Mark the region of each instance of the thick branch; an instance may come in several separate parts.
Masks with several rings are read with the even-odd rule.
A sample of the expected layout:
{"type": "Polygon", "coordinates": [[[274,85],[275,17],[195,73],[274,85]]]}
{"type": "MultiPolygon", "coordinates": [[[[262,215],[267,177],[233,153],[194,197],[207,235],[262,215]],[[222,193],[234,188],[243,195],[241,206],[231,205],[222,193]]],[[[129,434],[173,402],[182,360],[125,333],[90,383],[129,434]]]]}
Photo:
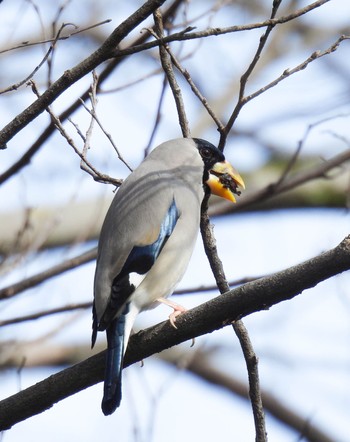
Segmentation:
{"type": "MultiPolygon", "coordinates": [[[[140,332],[131,338],[125,360],[126,367],[149,356],[197,336],[200,336],[221,328],[244,316],[261,310],[265,310],[273,305],[296,296],[306,289],[313,287],[322,281],[350,269],[350,235],[335,248],[305,262],[265,278],[259,279],[232,290],[179,316],[176,331],[167,321],[140,332]]],[[[0,431],[10,428],[17,423],[42,412],[51,407],[55,403],[102,380],[104,368],[104,352],[101,353],[56,374],[0,402],[0,431]]]]}

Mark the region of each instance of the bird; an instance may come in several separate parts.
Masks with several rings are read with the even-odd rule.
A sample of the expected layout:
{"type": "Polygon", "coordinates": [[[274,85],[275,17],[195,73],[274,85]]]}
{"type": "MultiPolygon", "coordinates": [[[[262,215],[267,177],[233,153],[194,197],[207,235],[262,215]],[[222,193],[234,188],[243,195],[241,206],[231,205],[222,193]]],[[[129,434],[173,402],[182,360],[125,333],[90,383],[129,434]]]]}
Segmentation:
{"type": "Polygon", "coordinates": [[[195,138],[177,138],[165,142],[156,147],[124,181],[116,193],[103,223],[99,239],[94,284],[92,348],[96,342],[97,332],[106,330],[107,340],[107,354],[106,358],[103,396],[101,408],[106,416],[111,414],[119,407],[122,396],[122,375],[123,359],[131,331],[137,315],[142,311],[154,308],[161,303],[169,305],[174,311],[169,317],[171,324],[176,327],[175,321],[178,315],[185,311],[183,307],[167,299],[173,292],[187,268],[199,232],[201,209],[201,205],[205,195],[211,192],[232,202],[236,201],[235,194],[240,195],[238,188],[244,188],[244,181],[218,148],[206,140],[195,138]]]}

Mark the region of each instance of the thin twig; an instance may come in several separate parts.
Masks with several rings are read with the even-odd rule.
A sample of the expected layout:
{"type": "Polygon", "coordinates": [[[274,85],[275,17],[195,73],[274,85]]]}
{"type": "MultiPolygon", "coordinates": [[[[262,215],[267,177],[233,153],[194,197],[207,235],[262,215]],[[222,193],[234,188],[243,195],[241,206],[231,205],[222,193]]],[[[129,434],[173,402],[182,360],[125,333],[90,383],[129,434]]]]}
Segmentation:
{"type": "MultiPolygon", "coordinates": [[[[97,93],[98,77],[93,73],[94,79],[93,84],[91,90],[91,99],[92,109],[89,109],[85,104],[83,100],[81,100],[81,103],[84,108],[92,117],[92,121],[96,121],[96,122],[104,134],[108,139],[117,154],[119,160],[132,172],[132,168],[129,165],[124,159],[114,141],[110,133],[105,130],[101,122],[97,116],[96,110],[97,100],[97,93]]],[[[85,146],[85,155],[88,147],[85,146]]],[[[88,138],[88,134],[87,132],[86,141],[88,138]]]]}
{"type": "Polygon", "coordinates": [[[59,36],[59,38],[52,38],[38,41],[34,42],[26,41],[21,43],[16,46],[2,50],[0,50],[0,54],[1,54],[15,50],[33,46],[42,45],[47,43],[51,43],[55,41],[59,41],[66,40],[78,34],[82,33],[100,26],[109,23],[113,20],[108,19],[97,23],[80,29],[75,25],[71,23],[71,25],[75,27],[76,31],[72,32],[67,35],[59,36]]]}
{"type": "MultiPolygon", "coordinates": [[[[84,145],[82,150],[82,154],[84,158],[80,164],[81,169],[86,170],[86,164],[84,160],[86,159],[87,155],[87,152],[90,148],[90,143],[94,126],[95,119],[93,117],[96,113],[96,108],[98,101],[96,94],[97,82],[98,78],[94,70],[92,74],[93,81],[92,82],[90,96],[90,100],[92,108],[90,112],[91,117],[89,125],[84,138],[84,145]]],[[[85,105],[83,102],[82,104],[84,107],[85,105]]]]}
{"type": "MultiPolygon", "coordinates": [[[[55,115],[50,106],[46,109],[49,114],[54,124],[60,133],[66,140],[68,144],[72,147],[76,154],[77,154],[87,167],[85,167],[82,169],[91,175],[95,181],[105,183],[110,183],[118,187],[121,185],[122,181],[121,179],[116,179],[109,176],[98,171],[87,159],[85,153],[80,151],[76,146],[73,140],[69,135],[65,129],[57,116],[55,115]]],[[[32,89],[36,96],[41,97],[34,81],[30,79],[29,84],[31,85],[32,89]]],[[[79,134],[86,140],[86,139],[79,130],[79,134]]]]}
{"type": "Polygon", "coordinates": [[[160,122],[161,118],[161,111],[164,100],[166,90],[167,82],[167,77],[164,75],[163,79],[161,92],[160,97],[158,101],[156,116],[152,131],[148,142],[147,145],[144,150],[144,157],[145,157],[149,154],[154,138],[160,122]]]}
{"type": "MultiPolygon", "coordinates": [[[[67,0],[57,7],[59,8],[58,9],[51,25],[52,29],[52,36],[57,35],[57,33],[58,21],[61,15],[64,11],[71,0],[67,0]]],[[[47,87],[50,87],[53,81],[52,82],[53,70],[53,60],[55,51],[55,47],[51,53],[47,60],[48,69],[47,72],[47,87]]],[[[76,28],[75,24],[73,26],[76,28]]]]}
{"type": "MultiPolygon", "coordinates": [[[[177,110],[180,125],[183,137],[187,138],[190,137],[190,132],[189,125],[186,114],[181,90],[177,82],[173,69],[170,57],[164,45],[160,45],[159,48],[160,58],[162,66],[169,83],[170,87],[172,91],[177,110]]],[[[153,13],[155,24],[155,32],[154,34],[157,39],[163,38],[164,33],[162,16],[159,8],[153,13]]]]}
{"type": "Polygon", "coordinates": [[[301,71],[305,69],[308,65],[314,61],[319,59],[324,56],[336,51],[341,43],[346,40],[350,40],[350,36],[346,35],[342,35],[330,46],[326,49],[322,51],[319,50],[314,52],[304,61],[298,65],[291,69],[285,69],[281,75],[277,78],[268,84],[261,88],[255,92],[249,95],[244,98],[244,104],[245,104],[268,90],[275,86],[279,83],[292,75],[301,71]]]}
{"type": "Polygon", "coordinates": [[[170,57],[172,62],[174,65],[184,77],[190,86],[192,91],[197,97],[203,105],[206,110],[215,123],[217,127],[219,132],[221,132],[224,130],[224,126],[209,104],[206,98],[202,94],[192,79],[190,74],[187,70],[182,67],[180,63],[170,49],[169,46],[165,46],[166,49],[170,57]]]}
{"type": "Polygon", "coordinates": [[[44,57],[41,61],[28,76],[24,79],[14,84],[13,84],[2,90],[0,90],[0,95],[6,93],[10,91],[16,90],[20,87],[27,83],[38,71],[48,59],[50,55],[54,49],[56,44],[63,29],[67,26],[72,26],[71,22],[66,24],[62,24],[61,28],[59,29],[55,38],[49,48],[44,57]]]}
{"type": "MultiPolygon", "coordinates": [[[[279,188],[286,179],[295,164],[300,153],[302,149],[305,144],[310,132],[316,127],[334,119],[334,116],[331,116],[310,124],[307,127],[303,136],[299,141],[296,149],[290,160],[288,162],[285,168],[277,182],[274,185],[275,188],[279,188]]],[[[349,143],[346,143],[349,149],[349,143]]]]}
{"type": "Polygon", "coordinates": [[[65,138],[67,142],[73,149],[76,154],[77,154],[87,167],[82,169],[92,176],[95,181],[103,183],[110,183],[118,187],[122,184],[122,180],[113,178],[108,175],[104,174],[100,172],[91,164],[80,150],[76,147],[74,142],[62,125],[58,117],[54,114],[52,110],[48,107],[47,111],[50,115],[54,123],[61,135],[65,138]]]}
{"type": "MultiPolygon", "coordinates": [[[[241,76],[240,83],[240,88],[238,96],[238,101],[226,125],[223,130],[219,130],[220,134],[220,138],[218,148],[223,151],[225,146],[227,137],[233,126],[241,110],[245,103],[244,99],[246,86],[249,78],[257,64],[260,59],[261,54],[266,44],[270,34],[273,29],[276,25],[271,23],[266,29],[263,35],[261,36],[257,50],[252,60],[244,74],[241,76]]],[[[274,19],[276,15],[282,0],[274,0],[272,9],[270,19],[274,19]]]]}

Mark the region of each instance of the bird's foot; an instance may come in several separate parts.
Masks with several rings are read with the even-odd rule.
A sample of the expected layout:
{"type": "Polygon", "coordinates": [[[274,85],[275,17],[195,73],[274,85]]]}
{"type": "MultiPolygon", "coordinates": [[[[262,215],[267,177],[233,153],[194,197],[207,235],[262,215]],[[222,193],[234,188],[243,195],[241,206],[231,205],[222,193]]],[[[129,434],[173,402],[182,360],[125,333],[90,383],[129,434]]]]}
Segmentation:
{"type": "Polygon", "coordinates": [[[169,316],[169,320],[172,326],[176,329],[178,328],[175,324],[177,316],[187,311],[188,310],[184,307],[180,305],[165,298],[158,298],[156,301],[164,304],[170,307],[174,310],[169,316]]]}

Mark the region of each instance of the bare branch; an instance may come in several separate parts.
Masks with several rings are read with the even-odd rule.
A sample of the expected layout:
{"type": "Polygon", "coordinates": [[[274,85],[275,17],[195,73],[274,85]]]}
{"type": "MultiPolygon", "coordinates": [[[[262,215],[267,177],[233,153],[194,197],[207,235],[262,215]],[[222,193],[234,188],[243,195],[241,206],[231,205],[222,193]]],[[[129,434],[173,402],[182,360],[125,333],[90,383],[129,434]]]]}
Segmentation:
{"type": "MultiPolygon", "coordinates": [[[[96,248],[91,251],[80,256],[67,261],[37,275],[30,277],[10,286],[0,289],[0,299],[6,299],[15,295],[29,288],[37,285],[55,276],[73,268],[84,264],[96,258],[96,248]]],[[[92,302],[83,302],[85,303],[70,304],[54,309],[49,309],[28,315],[8,319],[0,321],[0,327],[28,321],[59,313],[69,312],[73,310],[90,309],[92,308],[92,302]]],[[[197,294],[210,291],[217,291],[217,285],[212,285],[210,286],[202,286],[191,288],[187,288],[174,291],[173,295],[180,295],[197,294]]],[[[228,285],[232,287],[256,280],[259,277],[245,277],[238,280],[232,281],[228,285]]]]}
{"type": "MultiPolygon", "coordinates": [[[[177,82],[173,69],[170,56],[167,51],[166,45],[160,45],[159,50],[161,63],[166,76],[173,94],[174,99],[176,106],[179,119],[179,123],[181,128],[183,137],[187,138],[190,137],[190,133],[189,124],[187,118],[183,101],[182,94],[181,90],[177,82]]],[[[158,39],[162,39],[164,35],[163,22],[161,12],[159,8],[153,13],[155,24],[155,37],[158,39]]]]}
{"type": "MultiPolygon", "coordinates": [[[[98,182],[109,183],[113,184],[118,187],[122,184],[122,180],[113,178],[105,174],[101,173],[95,169],[93,165],[88,161],[86,157],[86,153],[88,148],[89,139],[91,135],[92,127],[91,124],[85,138],[75,124],[75,126],[78,132],[84,140],[84,147],[82,152],[79,151],[74,142],[65,129],[57,116],[56,116],[49,105],[46,109],[49,114],[54,124],[60,133],[81,159],[81,168],[92,176],[94,180],[98,182]]],[[[33,92],[39,97],[40,95],[35,83],[32,79],[29,83],[32,87],[33,92]]],[[[94,120],[92,117],[92,123],[94,120]]]]}
{"type": "Polygon", "coordinates": [[[192,79],[189,72],[181,66],[180,62],[177,59],[168,46],[165,47],[170,56],[171,60],[174,65],[180,72],[184,77],[190,86],[194,94],[195,94],[209,114],[215,123],[220,133],[223,131],[224,127],[223,123],[222,123],[209,104],[206,98],[202,95],[200,91],[192,79]]]}
{"type": "Polygon", "coordinates": [[[328,55],[337,50],[342,42],[350,39],[350,36],[343,35],[338,38],[336,42],[326,49],[322,51],[317,51],[313,53],[303,62],[295,67],[291,69],[287,69],[277,78],[273,81],[261,88],[255,92],[247,96],[243,100],[245,104],[275,86],[282,81],[290,76],[303,70],[312,62],[326,55],[328,55]]]}
{"type": "MultiPolygon", "coordinates": [[[[332,117],[327,117],[321,120],[314,123],[309,124],[301,140],[299,140],[297,147],[295,151],[278,181],[273,185],[277,188],[284,182],[288,175],[291,171],[302,149],[305,144],[308,137],[311,131],[316,127],[325,123],[326,122],[334,119],[333,115],[332,117]]],[[[347,142],[348,147],[350,148],[349,142],[347,142]]]]}
{"type": "Polygon", "coordinates": [[[52,120],[60,133],[66,140],[68,144],[72,147],[75,153],[80,157],[81,161],[81,165],[85,163],[85,166],[81,166],[81,168],[92,176],[95,181],[105,183],[110,183],[118,187],[121,185],[122,181],[121,179],[116,179],[109,176],[100,172],[87,160],[85,151],[82,152],[76,147],[74,142],[65,129],[59,119],[53,112],[49,106],[46,111],[50,114],[52,120]]]}
{"type": "Polygon", "coordinates": [[[18,317],[7,320],[0,320],[0,327],[16,324],[24,322],[29,321],[40,319],[47,316],[54,315],[61,313],[65,313],[78,310],[90,309],[92,306],[92,302],[85,302],[87,303],[71,304],[67,305],[63,307],[60,307],[41,311],[31,314],[18,317]]]}

